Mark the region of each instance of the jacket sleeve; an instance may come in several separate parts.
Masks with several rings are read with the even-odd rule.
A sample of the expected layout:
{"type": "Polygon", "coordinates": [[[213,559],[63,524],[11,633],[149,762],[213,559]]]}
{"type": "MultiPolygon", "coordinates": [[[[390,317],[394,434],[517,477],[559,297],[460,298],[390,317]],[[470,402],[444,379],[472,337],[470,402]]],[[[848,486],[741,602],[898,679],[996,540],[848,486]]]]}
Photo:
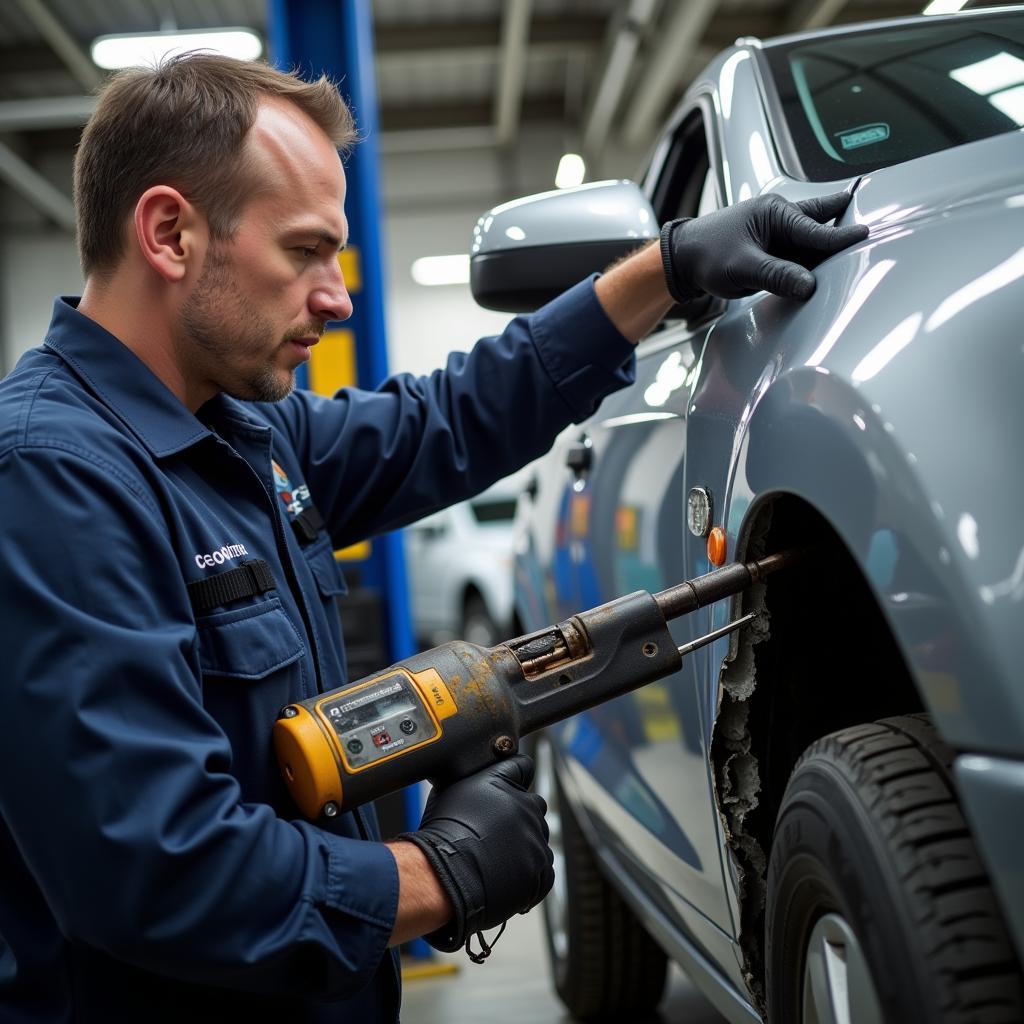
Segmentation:
{"type": "Polygon", "coordinates": [[[0,749],[0,813],[65,936],[147,969],[182,979],[228,987],[327,998],[349,996],[368,982],[387,946],[397,909],[398,881],[393,855],[383,845],[334,836],[305,823],[281,820],[268,806],[244,803],[230,770],[230,742],[202,705],[196,634],[179,568],[152,491],[129,473],[63,441],[15,448],[0,457],[0,504],[4,508],[0,545],[0,601],[6,666],[0,678],[5,733],[0,749]]]}
{"type": "Polygon", "coordinates": [[[289,434],[304,466],[306,480],[337,547],[401,525],[477,493],[547,451],[560,430],[593,414],[603,397],[633,381],[635,347],[620,335],[597,301],[592,278],[577,285],[533,315],[515,318],[501,335],[480,340],[468,354],[452,353],[445,368],[425,377],[394,375],[373,392],[344,388],[331,399],[301,391],[265,413],[289,434]]]}

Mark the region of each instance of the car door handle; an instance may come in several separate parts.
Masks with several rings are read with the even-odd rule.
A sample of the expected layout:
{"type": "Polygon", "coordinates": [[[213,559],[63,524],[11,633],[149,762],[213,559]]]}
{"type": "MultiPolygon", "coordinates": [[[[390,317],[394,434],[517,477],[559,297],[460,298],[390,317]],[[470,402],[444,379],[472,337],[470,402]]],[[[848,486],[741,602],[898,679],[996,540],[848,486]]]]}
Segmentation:
{"type": "Polygon", "coordinates": [[[573,472],[575,477],[579,478],[590,470],[593,464],[593,443],[589,437],[583,437],[577,442],[569,446],[566,456],[566,464],[573,472]]]}

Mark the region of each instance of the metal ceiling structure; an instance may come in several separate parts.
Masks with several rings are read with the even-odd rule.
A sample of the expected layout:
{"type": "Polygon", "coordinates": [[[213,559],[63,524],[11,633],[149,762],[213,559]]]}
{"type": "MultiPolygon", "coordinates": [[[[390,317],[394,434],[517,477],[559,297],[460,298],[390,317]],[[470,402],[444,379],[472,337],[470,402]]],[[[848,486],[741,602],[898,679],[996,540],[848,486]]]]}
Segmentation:
{"type": "MultiPolygon", "coordinates": [[[[491,0],[374,0],[378,92],[381,104],[381,146],[384,154],[515,147],[533,126],[552,126],[563,133],[567,149],[578,149],[599,171],[602,153],[618,146],[640,151],[651,143],[659,124],[691,78],[708,59],[739,36],[767,36],[830,25],[918,13],[925,0],[491,0]]],[[[69,159],[104,75],[89,58],[89,45],[98,34],[243,25],[267,34],[265,0],[6,0],[0,7],[0,181],[63,230],[71,226],[70,197],[41,168],[69,159]]]]}

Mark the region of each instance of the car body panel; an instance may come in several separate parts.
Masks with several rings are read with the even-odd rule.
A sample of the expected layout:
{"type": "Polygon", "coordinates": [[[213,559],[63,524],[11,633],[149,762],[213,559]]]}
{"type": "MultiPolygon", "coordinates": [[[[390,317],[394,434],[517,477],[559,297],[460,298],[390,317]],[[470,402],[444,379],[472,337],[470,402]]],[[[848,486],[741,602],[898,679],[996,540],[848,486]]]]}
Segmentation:
{"type": "MultiPolygon", "coordinates": [[[[772,191],[798,202],[850,187],[854,199],[839,223],[867,223],[872,236],[816,268],[817,292],[805,304],[761,294],[729,303],[723,315],[694,329],[674,322],[640,344],[636,385],[608,399],[592,420],[564,432],[537,472],[537,495],[518,516],[517,609],[530,630],[635,589],[660,589],[710,570],[705,541],[685,529],[685,496],[696,485],[711,492],[714,522],[727,528],[729,560],[746,554],[755,518],[776,495],[798,495],[832,527],[864,575],[925,705],[948,743],[975,756],[961,797],[990,865],[1006,872],[1011,844],[994,818],[992,792],[1018,792],[1003,769],[1024,756],[1024,689],[1017,680],[1024,655],[1024,483],[1016,448],[1024,434],[1024,338],[1024,133],[1015,131],[832,183],[802,182],[783,172],[784,132],[772,127],[758,42],[725,51],[690,87],[653,156],[642,187],[653,202],[677,132],[696,111],[703,117],[716,190],[725,203],[772,191]],[[565,464],[566,449],[584,436],[592,447],[593,467],[575,479],[565,464]]],[[[739,947],[741,888],[709,762],[726,663],[737,649],[735,636],[697,650],[670,679],[578,716],[554,730],[563,770],[608,870],[666,944],[681,943],[713,966],[694,978],[707,993],[731,985],[729,1019],[745,1019],[745,968],[739,947]]],[[[727,622],[731,610],[722,602],[676,621],[672,633],[681,644],[727,622]]],[[[835,608],[835,658],[858,639],[843,632],[843,607],[835,608]]],[[[1024,922],[1018,906],[1007,913],[1019,948],[1024,948],[1024,922]]],[[[1020,873],[995,885],[1006,900],[1020,893],[1020,873]]]]}
{"type": "MultiPolygon", "coordinates": [[[[1024,689],[1007,685],[1024,656],[1019,620],[1024,589],[1024,476],[991,470],[1016,465],[1015,448],[1024,431],[1024,409],[1018,399],[1024,374],[1024,353],[1016,321],[1024,304],[1024,208],[1019,199],[1024,183],[1008,196],[1004,181],[987,197],[974,175],[979,193],[958,207],[895,221],[865,243],[818,268],[819,295],[802,306],[767,296],[732,308],[717,324],[693,393],[686,486],[707,485],[711,467],[729,466],[732,478],[711,483],[729,491],[728,527],[734,539],[754,498],[776,490],[799,494],[816,507],[844,539],[875,591],[946,740],[962,748],[1020,755],[1024,736],[1024,689]],[[729,380],[756,382],[733,403],[727,451],[719,440],[729,380]],[[934,251],[954,248],[974,254],[970,273],[956,260],[934,262],[934,251]],[[900,615],[900,604],[932,601],[931,625],[924,629],[920,614],[900,615]],[[905,551],[902,576],[894,581],[889,572],[899,550],[905,551]],[[714,426],[702,424],[706,408],[714,426]]],[[[1024,161],[1024,135],[1018,133],[970,145],[975,160],[1024,161]]],[[[857,192],[852,217],[877,216],[878,206],[857,192]]],[[[892,169],[908,176],[915,170],[908,164],[892,169]]],[[[944,163],[934,156],[910,163],[944,163]]]]}
{"type": "MultiPolygon", "coordinates": [[[[676,878],[675,887],[720,928],[730,930],[733,924],[722,896],[717,827],[710,805],[706,764],[709,718],[697,707],[698,692],[687,664],[680,673],[590,712],[590,718],[573,720],[562,728],[563,747],[615,798],[616,808],[625,808],[638,822],[636,863],[654,865],[658,877],[676,878]],[[706,810],[700,817],[682,813],[690,801],[706,810]],[[682,780],[681,785],[665,787],[666,774],[682,780]],[[584,724],[596,724],[596,733],[579,733],[584,724]],[[604,741],[596,748],[590,740],[596,734],[604,741]],[[687,795],[679,788],[698,787],[687,795]]],[[[623,401],[614,395],[588,427],[599,486],[589,486],[585,477],[563,492],[564,543],[555,551],[555,617],[560,617],[638,589],[659,590],[672,585],[683,568],[680,530],[685,404],[667,405],[639,416],[616,415],[623,401]],[[616,537],[616,544],[596,549],[587,542],[590,535],[616,537]],[[645,487],[645,475],[658,468],[658,487],[645,487]]],[[[658,364],[646,359],[639,366],[637,386],[660,393],[658,364]]],[[[695,346],[687,346],[692,360],[695,346]]]]}

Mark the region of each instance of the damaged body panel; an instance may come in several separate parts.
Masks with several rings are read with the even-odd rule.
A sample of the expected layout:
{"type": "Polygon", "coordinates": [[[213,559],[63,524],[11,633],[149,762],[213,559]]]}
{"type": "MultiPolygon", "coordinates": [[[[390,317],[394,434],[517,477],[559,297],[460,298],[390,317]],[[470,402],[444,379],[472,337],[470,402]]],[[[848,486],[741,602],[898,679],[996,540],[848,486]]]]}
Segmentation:
{"type": "MultiPolygon", "coordinates": [[[[687,529],[686,496],[699,487],[728,539],[727,561],[746,561],[792,547],[815,549],[808,561],[671,624],[680,645],[751,612],[756,617],[743,629],[687,656],[679,673],[564,723],[551,732],[558,770],[595,854],[638,918],[731,1021],[765,1019],[769,1004],[766,900],[773,883],[772,848],[790,780],[806,751],[831,733],[900,716],[924,715],[959,758],[962,809],[987,865],[1014,865],[1023,833],[997,825],[996,798],[1024,800],[1024,690],[1017,681],[1024,656],[1024,482],[1016,450],[1024,430],[1024,360],[1019,325],[1024,299],[1024,133],[1008,129],[886,165],[862,167],[843,150],[833,180],[794,172],[793,145],[779,106],[797,101],[771,83],[777,59],[770,43],[734,46],[699,76],[669,124],[642,186],[659,223],[771,191],[798,201],[849,187],[854,198],[840,222],[869,224],[871,237],[816,268],[817,292],[804,304],[767,295],[682,308],[639,347],[636,385],[607,399],[595,418],[567,430],[541,465],[517,516],[516,608],[527,630],[638,589],[657,591],[709,571],[706,540],[687,529]],[[569,450],[585,443],[589,464],[572,463],[569,450]]],[[[991,887],[1020,957],[1024,952],[1024,906],[1018,871],[994,871],[991,887]]],[[[846,132],[861,152],[886,140],[846,132]]],[[[780,40],[780,53],[813,39],[780,40]]],[[[967,19],[972,26],[998,15],[979,13],[967,19]]]]}

